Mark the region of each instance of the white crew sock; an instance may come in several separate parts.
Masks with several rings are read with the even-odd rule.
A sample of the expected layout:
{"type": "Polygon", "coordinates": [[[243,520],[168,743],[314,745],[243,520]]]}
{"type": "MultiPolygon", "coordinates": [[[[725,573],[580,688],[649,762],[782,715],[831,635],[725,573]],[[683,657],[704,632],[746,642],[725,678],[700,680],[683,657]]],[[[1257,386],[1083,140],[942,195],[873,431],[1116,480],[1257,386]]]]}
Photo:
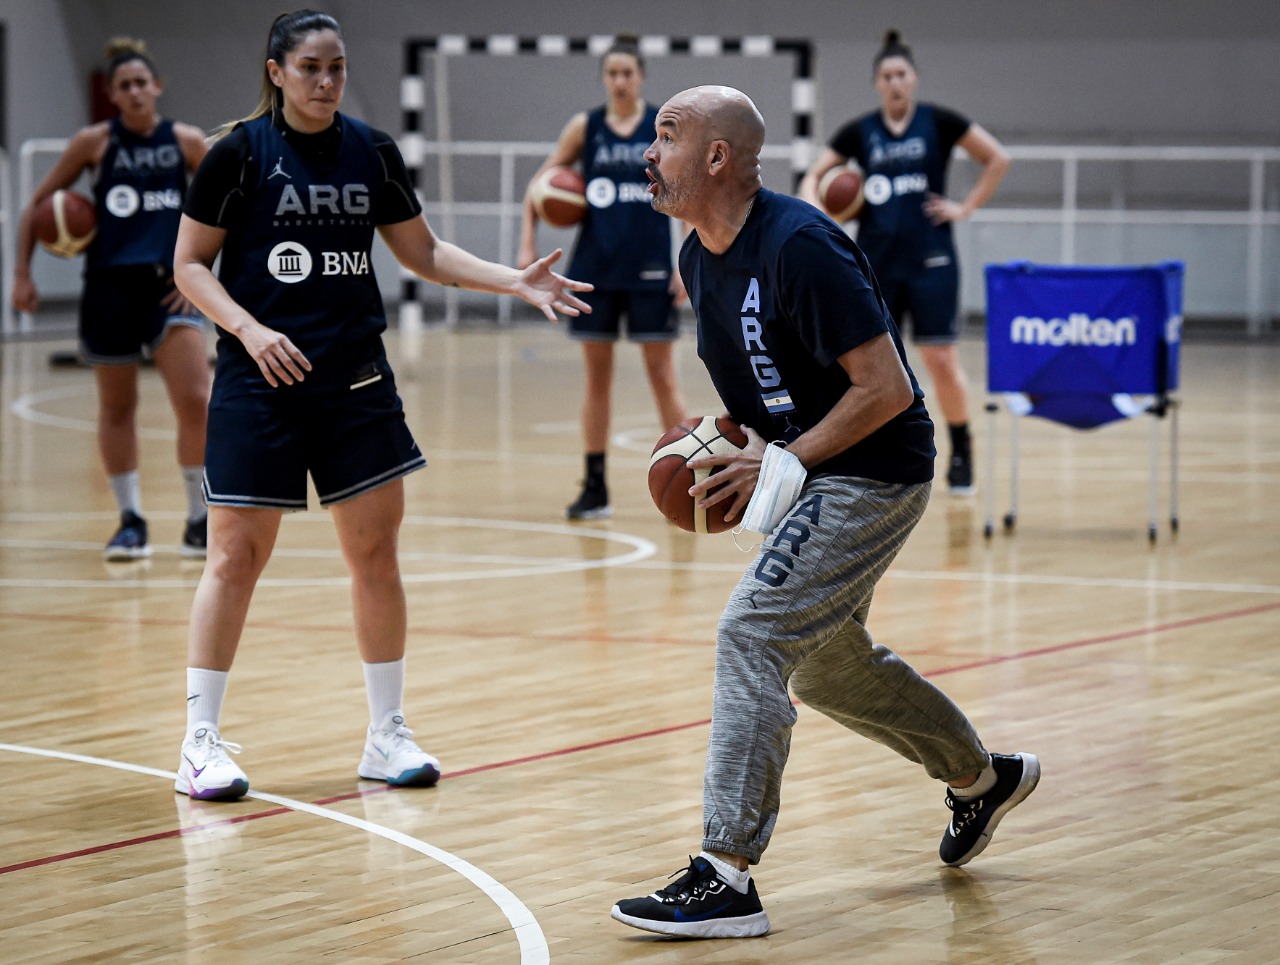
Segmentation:
{"type": "Polygon", "coordinates": [[[120,513],[131,512],[141,517],[140,490],[140,478],[137,470],[108,476],[108,481],[114,495],[120,513]]]}
{"type": "Polygon", "coordinates": [[[976,781],[970,786],[963,788],[956,788],[949,785],[949,790],[954,798],[962,800],[969,800],[983,795],[990,791],[996,784],[997,776],[993,765],[989,764],[979,775],[976,781]]]}
{"type": "Polygon", "coordinates": [[[750,868],[740,871],[732,865],[704,850],[701,854],[715,869],[720,878],[740,893],[746,894],[750,877],[750,868]]]}
{"type": "Polygon", "coordinates": [[[197,522],[207,516],[207,508],[204,501],[202,487],[203,483],[204,465],[182,466],[181,470],[187,502],[187,522],[197,522]]]}
{"type": "Polygon", "coordinates": [[[209,723],[219,727],[220,714],[226,688],[229,672],[187,667],[187,732],[189,737],[198,723],[209,723]]]}
{"type": "Polygon", "coordinates": [[[398,712],[402,710],[405,672],[405,657],[395,661],[363,664],[364,675],[372,728],[378,728],[389,713],[398,712]]]}

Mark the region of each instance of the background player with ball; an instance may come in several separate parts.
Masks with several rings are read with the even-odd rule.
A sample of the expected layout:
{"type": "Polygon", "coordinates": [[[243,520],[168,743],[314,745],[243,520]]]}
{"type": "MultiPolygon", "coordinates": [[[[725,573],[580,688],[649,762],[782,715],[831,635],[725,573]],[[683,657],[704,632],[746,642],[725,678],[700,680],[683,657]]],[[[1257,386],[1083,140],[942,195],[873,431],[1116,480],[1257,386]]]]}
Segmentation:
{"type": "Polygon", "coordinates": [[[835,204],[825,207],[838,221],[859,215],[857,241],[871,263],[892,316],[901,324],[909,316],[913,340],[931,377],[940,408],[948,424],[951,444],[947,481],[952,494],[965,495],[974,492],[971,445],[968,424],[968,385],[957,351],[959,272],[950,223],[966,219],[991,198],[1007,170],[1010,159],[998,141],[980,126],[946,108],[916,101],[918,79],[911,52],[896,31],[890,30],[874,62],[874,79],[882,108],[852,120],[836,133],[801,182],[800,197],[819,205],[825,180],[854,159],[862,171],[864,204],[841,210],[835,204]],[[946,198],[947,170],[952,149],[958,144],[982,167],[976,182],[962,201],[946,198]]]}
{"type": "Polygon", "coordinates": [[[704,778],[702,852],[678,880],[646,896],[617,902],[612,917],[640,929],[690,937],[747,937],[766,933],[770,926],[747,866],[761,860],[779,815],[781,781],[796,715],[787,685],[807,704],[848,728],[883,744],[948,784],[946,799],[954,814],[938,852],[944,864],[961,866],[984,849],[1001,817],[1033,790],[1040,768],[1034,755],[990,755],[961,709],[893,652],[872,640],[866,626],[873,591],[927,506],[933,469],[932,426],[899,337],[863,254],[841,229],[807,203],[761,188],[759,154],[764,142],[764,123],[749,97],[728,87],[700,87],[676,95],[659,110],[656,139],[647,152],[654,206],[693,225],[679,260],[698,321],[699,353],[731,417],[746,426],[747,448],[689,461],[692,468],[725,466],[692,488],[706,508],[730,501],[729,519],[743,513],[766,538],[726,606],[717,634],[712,718],[704,778]],[[796,499],[782,498],[770,519],[753,521],[750,506],[771,495],[773,473],[781,482],[803,481],[796,499]]]}
{"type": "Polygon", "coordinates": [[[673,344],[678,335],[678,320],[672,307],[684,291],[672,269],[670,221],[649,207],[642,153],[652,138],[656,110],[641,98],[645,67],[634,38],[620,37],[602,58],[601,73],[608,99],[606,106],[574,115],[562,130],[556,147],[535,175],[526,194],[518,260],[521,268],[536,258],[535,234],[539,216],[534,198],[547,172],[582,162],[587,204],[567,274],[594,285],[594,291],[583,296],[594,311],[568,320],[569,335],[582,343],[585,372],[585,390],[581,416],[585,455],[585,477],[580,495],[565,510],[570,519],[604,518],[611,513],[604,466],[610,429],[614,349],[625,316],[628,338],[642,346],[646,372],[664,430],[684,419],[685,405],[676,377],[673,344]]]}
{"type": "Polygon", "coordinates": [[[139,361],[150,353],[163,378],[178,424],[177,454],[186,492],[188,520],[182,536],[182,554],[202,558],[206,551],[206,513],[201,494],[210,374],[205,351],[204,320],[173,284],[173,252],[188,176],[206,155],[203,134],[198,128],[162,119],[156,108],[163,89],[158,73],[140,40],[117,39],[108,46],[105,79],[108,95],[121,116],[80,129],[33,194],[20,222],[12,301],[17,311],[37,311],[40,301],[29,271],[36,238],[36,214],[55,192],[68,188],[87,170],[93,171],[98,232],[88,247],[79,322],[80,353],[93,368],[98,391],[98,446],[121,516],[120,527],[103,552],[108,560],[134,560],[151,552],[141,506],[136,421],[139,361]]]}

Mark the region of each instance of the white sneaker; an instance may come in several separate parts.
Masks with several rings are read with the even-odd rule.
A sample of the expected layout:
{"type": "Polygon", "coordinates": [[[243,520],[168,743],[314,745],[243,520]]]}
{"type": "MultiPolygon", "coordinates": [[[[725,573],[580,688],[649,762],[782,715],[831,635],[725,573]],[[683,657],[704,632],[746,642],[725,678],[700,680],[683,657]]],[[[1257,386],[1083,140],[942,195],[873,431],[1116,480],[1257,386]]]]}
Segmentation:
{"type": "Polygon", "coordinates": [[[207,721],[198,724],[182,745],[180,764],[174,790],[200,800],[230,800],[240,798],[249,791],[249,783],[245,774],[227,755],[227,750],[238,755],[242,750],[241,745],[221,739],[215,726],[207,721]]]}
{"type": "Polygon", "coordinates": [[[385,781],[389,784],[399,786],[434,786],[440,778],[440,766],[437,759],[423,751],[412,739],[412,731],[405,725],[403,716],[397,710],[386,715],[378,728],[369,727],[362,760],[358,768],[360,778],[385,781]]]}

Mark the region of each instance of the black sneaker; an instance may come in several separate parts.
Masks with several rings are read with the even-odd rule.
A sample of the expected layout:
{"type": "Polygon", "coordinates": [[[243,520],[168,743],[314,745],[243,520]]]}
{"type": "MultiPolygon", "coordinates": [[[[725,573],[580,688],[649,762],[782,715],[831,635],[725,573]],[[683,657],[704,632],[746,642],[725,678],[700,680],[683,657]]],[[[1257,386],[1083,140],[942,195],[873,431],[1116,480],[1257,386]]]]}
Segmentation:
{"type": "Polygon", "coordinates": [[[636,928],[667,935],[694,938],[736,938],[762,936],[768,932],[770,924],[757,895],[754,881],[749,879],[746,895],[737,891],[719,877],[710,862],[700,856],[690,859],[690,864],[677,881],[656,892],[641,898],[622,900],[612,908],[611,915],[614,919],[636,928]]]}
{"type": "Polygon", "coordinates": [[[104,559],[111,561],[126,561],[149,557],[152,551],[148,541],[148,532],[145,520],[131,511],[122,512],[120,527],[103,550],[104,559]]]}
{"type": "Polygon", "coordinates": [[[571,520],[604,519],[611,516],[607,487],[602,483],[587,481],[584,485],[582,491],[577,500],[566,508],[566,517],[571,520]]]}
{"type": "Polygon", "coordinates": [[[1007,812],[1027,798],[1036,786],[1040,777],[1040,766],[1036,755],[1021,753],[1013,755],[992,754],[991,759],[997,778],[994,787],[984,795],[969,800],[955,798],[949,789],[946,796],[946,805],[954,813],[938,849],[943,864],[955,867],[964,865],[986,848],[996,827],[1007,812]]]}
{"type": "Polygon", "coordinates": [[[952,495],[965,496],[974,494],[976,489],[973,479],[972,457],[970,451],[959,451],[952,454],[947,476],[949,491],[952,495]]]}
{"type": "Polygon", "coordinates": [[[184,530],[180,550],[182,556],[191,559],[204,559],[207,555],[207,516],[197,521],[187,521],[184,530]]]}

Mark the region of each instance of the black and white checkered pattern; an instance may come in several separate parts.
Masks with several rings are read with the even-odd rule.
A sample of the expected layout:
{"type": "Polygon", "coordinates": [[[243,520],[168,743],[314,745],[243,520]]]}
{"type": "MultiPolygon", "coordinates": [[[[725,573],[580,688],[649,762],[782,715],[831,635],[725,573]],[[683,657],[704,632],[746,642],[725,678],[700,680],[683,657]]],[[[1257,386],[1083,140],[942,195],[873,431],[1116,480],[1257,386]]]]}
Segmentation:
{"type": "MultiPolygon", "coordinates": [[[[617,39],[612,34],[578,37],[543,35],[534,37],[496,34],[481,36],[448,35],[411,39],[405,42],[401,97],[404,124],[401,145],[412,184],[419,186],[423,156],[422,111],[425,104],[426,86],[421,75],[424,55],[551,56],[603,56],[617,39]]],[[[791,56],[793,64],[792,81],[792,170],[797,183],[809,161],[816,99],[813,74],[814,46],[808,39],[783,39],[766,36],[725,37],[710,35],[687,37],[647,35],[638,38],[639,52],[646,57],[681,55],[697,57],[741,56],[752,57],[791,56]]],[[[414,277],[402,280],[402,304],[417,303],[419,287],[414,277]]]]}

